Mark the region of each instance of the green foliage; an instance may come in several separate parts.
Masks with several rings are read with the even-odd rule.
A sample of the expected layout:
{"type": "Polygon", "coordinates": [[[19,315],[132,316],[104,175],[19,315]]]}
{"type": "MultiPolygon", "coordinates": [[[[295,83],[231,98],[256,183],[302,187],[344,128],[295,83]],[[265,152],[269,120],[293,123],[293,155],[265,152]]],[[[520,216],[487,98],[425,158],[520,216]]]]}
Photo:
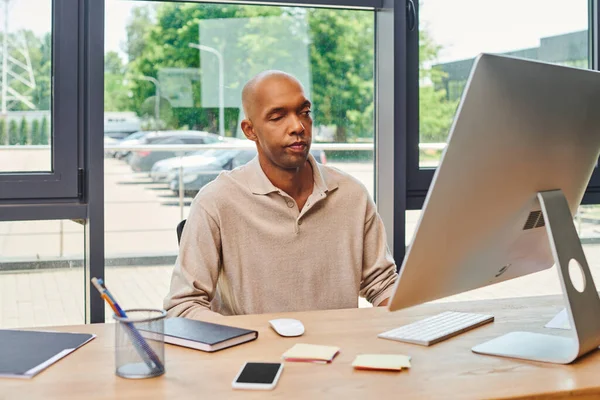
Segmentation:
{"type": "Polygon", "coordinates": [[[45,145],[50,144],[49,141],[49,127],[48,120],[46,116],[44,116],[42,120],[40,131],[40,144],[45,145]]]}
{"type": "Polygon", "coordinates": [[[20,124],[19,131],[19,144],[23,145],[27,145],[29,142],[29,133],[28,124],[25,118],[26,117],[23,117],[20,124]]]}
{"type": "Polygon", "coordinates": [[[132,13],[128,25],[126,26],[127,42],[122,46],[122,50],[128,55],[129,62],[141,56],[145,48],[149,33],[153,25],[153,21],[151,16],[153,11],[153,7],[149,6],[142,6],[134,7],[131,12],[132,13]]]}
{"type": "Polygon", "coordinates": [[[109,74],[122,75],[124,72],[124,66],[122,61],[118,53],[114,51],[110,51],[105,54],[104,61],[104,68],[105,74],[109,74]]]}
{"type": "Polygon", "coordinates": [[[451,126],[458,101],[451,101],[447,100],[445,90],[435,90],[434,86],[421,86],[419,93],[419,99],[420,117],[419,121],[420,141],[426,143],[430,143],[445,142],[451,126]]]}
{"type": "MultiPolygon", "coordinates": [[[[51,68],[52,38],[50,33],[38,38],[32,30],[21,30],[14,33],[8,34],[11,40],[18,43],[24,41],[28,49],[35,82],[35,88],[29,87],[26,83],[16,79],[10,80],[10,87],[20,93],[32,103],[29,105],[20,101],[16,101],[11,104],[9,109],[12,111],[27,111],[32,109],[31,104],[38,110],[50,110],[51,92],[51,68]]],[[[21,62],[25,61],[18,47],[14,47],[10,49],[10,56],[21,62]]],[[[23,70],[18,68],[17,72],[26,82],[29,78],[28,74],[18,72],[23,70]]]]}
{"type": "MultiPolygon", "coordinates": [[[[215,57],[188,46],[199,41],[199,21],[209,19],[223,19],[279,16],[283,23],[266,36],[261,28],[262,19],[257,18],[247,23],[247,34],[236,43],[215,42],[215,47],[221,49],[236,45],[251,50],[254,58],[237,60],[235,67],[227,67],[228,83],[236,80],[231,75],[241,64],[246,72],[257,73],[260,65],[267,65],[274,60],[294,62],[286,48],[278,43],[277,30],[302,28],[302,24],[308,23],[309,41],[309,65],[314,124],[335,127],[335,141],[342,142],[374,138],[374,18],[371,12],[320,8],[304,9],[285,7],[265,7],[211,4],[184,4],[162,3],[156,6],[140,6],[135,8],[127,26],[127,42],[123,48],[128,54],[129,62],[123,66],[117,55],[107,54],[105,70],[105,111],[134,111],[150,120],[154,115],[154,98],[156,90],[152,83],[137,79],[129,79],[126,86],[123,81],[124,69],[129,77],[148,76],[158,78],[159,71],[166,68],[198,68],[202,57],[215,57]]],[[[430,67],[438,57],[440,48],[424,30],[420,34],[419,60],[421,88],[420,93],[420,131],[422,141],[444,141],[457,105],[457,101],[448,101],[444,86],[444,72],[430,67]]],[[[218,109],[204,107],[201,103],[201,80],[192,80],[193,106],[188,108],[171,107],[168,101],[161,99],[160,116],[166,127],[196,129],[218,132],[218,109]]],[[[233,135],[237,129],[238,109],[225,109],[226,134],[233,135]]]]}
{"type": "MultiPolygon", "coordinates": [[[[199,20],[204,19],[246,17],[251,15],[272,14],[277,8],[207,4],[174,4],[164,3],[156,7],[156,22],[148,28],[143,22],[147,20],[146,14],[141,12],[134,16],[127,26],[128,34],[132,37],[146,37],[136,48],[134,59],[130,58],[128,70],[132,76],[148,76],[157,78],[160,70],[164,68],[199,68],[199,50],[189,47],[189,43],[197,43],[199,35],[199,20]]],[[[200,81],[194,81],[192,90],[194,103],[192,108],[169,108],[167,101],[161,101],[161,119],[164,119],[168,128],[177,128],[186,126],[190,129],[196,129],[214,132],[218,132],[218,109],[204,108],[200,103],[200,81]]],[[[154,106],[155,86],[149,82],[136,79],[131,82],[131,109],[136,111],[140,115],[152,118],[154,114],[154,106]]],[[[225,126],[237,128],[237,110],[225,110],[225,126]]],[[[235,128],[225,134],[234,135],[235,128]]]]}
{"type": "MultiPolygon", "coordinates": [[[[261,66],[277,60],[293,63],[297,61],[285,47],[278,43],[278,30],[287,31],[301,29],[308,22],[309,44],[309,65],[314,124],[335,127],[335,141],[342,142],[374,138],[374,18],[371,12],[352,10],[312,8],[307,9],[219,4],[170,3],[165,2],[156,4],[133,7],[126,29],[127,39],[122,48],[128,59],[123,61],[117,52],[108,52],[105,56],[105,111],[134,111],[152,121],[156,91],[153,83],[133,78],[144,75],[158,78],[158,72],[165,68],[199,68],[201,57],[215,56],[189,47],[189,43],[198,43],[200,20],[212,19],[256,18],[247,23],[248,33],[235,44],[252,50],[253,58],[237,60],[235,68],[226,66],[230,80],[232,72],[241,68],[256,74],[261,66]],[[282,23],[266,35],[260,17],[279,17],[282,23]]],[[[432,39],[424,26],[419,34],[419,50],[420,106],[419,125],[421,142],[445,141],[458,101],[448,101],[444,71],[433,67],[441,49],[432,39]]],[[[51,110],[52,37],[50,33],[37,37],[32,30],[20,30],[9,35],[19,35],[28,47],[36,84],[34,90],[18,80],[11,80],[11,87],[27,96],[38,110],[51,110]]],[[[218,132],[218,109],[203,106],[201,96],[201,80],[193,80],[192,85],[193,106],[189,108],[172,107],[166,99],[161,99],[160,116],[164,127],[196,129],[218,132]]],[[[17,121],[6,122],[0,122],[0,143],[27,143],[26,124],[19,131],[17,121]]],[[[30,143],[49,144],[49,121],[45,119],[33,122],[30,143]]],[[[233,135],[238,130],[239,109],[228,107],[225,111],[226,134],[233,135]]],[[[32,109],[22,102],[14,102],[9,109],[19,111],[32,109]]],[[[10,56],[21,59],[18,48],[10,49],[10,56]]],[[[232,44],[216,43],[216,47],[223,49],[232,44]]]]}
{"type": "Polygon", "coordinates": [[[42,144],[41,141],[40,123],[39,120],[35,119],[32,123],[31,134],[31,144],[36,145],[42,144]]]}
{"type": "Polygon", "coordinates": [[[310,53],[313,85],[314,121],[316,125],[336,125],[335,142],[344,142],[357,137],[373,137],[374,127],[373,105],[374,87],[374,21],[372,13],[351,10],[311,9],[309,18],[311,41],[310,53]]]}
{"type": "Polygon", "coordinates": [[[12,118],[9,123],[8,136],[9,134],[9,145],[17,145],[19,142],[18,126],[16,121],[12,118]]]}
{"type": "Polygon", "coordinates": [[[0,146],[6,145],[7,143],[6,120],[5,122],[5,119],[4,118],[0,119],[0,146]]]}
{"type": "Polygon", "coordinates": [[[419,77],[421,83],[419,93],[419,123],[420,141],[425,143],[430,142],[445,142],[458,104],[458,100],[452,101],[449,100],[444,86],[445,73],[439,69],[430,66],[438,57],[441,47],[435,44],[426,31],[422,30],[419,34],[420,45],[419,46],[419,77]]]}
{"type": "Polygon", "coordinates": [[[128,95],[129,89],[124,80],[126,68],[118,53],[113,51],[105,53],[105,62],[104,107],[104,111],[127,111],[132,106],[128,95]]]}

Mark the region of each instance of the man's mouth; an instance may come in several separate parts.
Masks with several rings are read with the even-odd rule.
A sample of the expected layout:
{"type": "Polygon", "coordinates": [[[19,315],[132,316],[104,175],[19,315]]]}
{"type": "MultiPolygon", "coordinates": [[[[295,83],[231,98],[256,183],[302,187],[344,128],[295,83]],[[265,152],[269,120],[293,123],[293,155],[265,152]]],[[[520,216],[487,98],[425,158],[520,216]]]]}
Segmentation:
{"type": "Polygon", "coordinates": [[[293,150],[298,151],[303,151],[307,146],[306,142],[296,142],[286,146],[293,150]]]}

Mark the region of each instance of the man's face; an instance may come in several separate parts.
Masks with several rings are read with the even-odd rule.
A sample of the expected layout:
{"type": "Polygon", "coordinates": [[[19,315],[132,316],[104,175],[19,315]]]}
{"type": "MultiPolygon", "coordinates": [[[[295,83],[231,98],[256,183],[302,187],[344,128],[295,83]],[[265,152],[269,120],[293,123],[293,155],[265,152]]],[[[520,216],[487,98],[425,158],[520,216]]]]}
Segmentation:
{"type": "Polygon", "coordinates": [[[258,152],[267,157],[272,163],[281,168],[292,169],[302,167],[306,162],[310,148],[312,137],[312,118],[310,114],[311,104],[304,94],[302,87],[294,80],[284,77],[270,77],[261,82],[256,89],[255,100],[250,118],[258,147],[258,152]]]}

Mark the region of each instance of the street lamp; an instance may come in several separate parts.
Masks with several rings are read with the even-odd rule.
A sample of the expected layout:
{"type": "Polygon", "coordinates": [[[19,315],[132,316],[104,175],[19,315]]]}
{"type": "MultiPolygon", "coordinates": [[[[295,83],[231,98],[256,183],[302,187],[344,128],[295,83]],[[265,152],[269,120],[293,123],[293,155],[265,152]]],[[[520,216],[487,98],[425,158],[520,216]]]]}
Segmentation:
{"type": "Polygon", "coordinates": [[[136,79],[148,81],[154,84],[155,88],[155,130],[158,131],[158,127],[160,110],[160,85],[157,79],[154,78],[149,76],[142,75],[140,76],[134,76],[133,79],[136,79]]]}
{"type": "Polygon", "coordinates": [[[219,67],[219,132],[220,136],[224,137],[224,92],[223,94],[224,86],[224,79],[223,62],[223,58],[220,52],[213,48],[208,46],[193,43],[189,43],[189,47],[197,49],[201,51],[205,51],[209,52],[217,56],[219,67]]]}

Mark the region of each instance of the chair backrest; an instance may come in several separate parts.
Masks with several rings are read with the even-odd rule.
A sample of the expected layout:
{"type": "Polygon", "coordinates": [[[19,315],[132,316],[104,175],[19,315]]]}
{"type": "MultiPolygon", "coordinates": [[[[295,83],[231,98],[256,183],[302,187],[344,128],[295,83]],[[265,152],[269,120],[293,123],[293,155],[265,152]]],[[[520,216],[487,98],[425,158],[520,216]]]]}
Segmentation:
{"type": "Polygon", "coordinates": [[[177,232],[178,245],[180,243],[182,234],[186,221],[185,219],[178,223],[176,230],[177,232]]]}

